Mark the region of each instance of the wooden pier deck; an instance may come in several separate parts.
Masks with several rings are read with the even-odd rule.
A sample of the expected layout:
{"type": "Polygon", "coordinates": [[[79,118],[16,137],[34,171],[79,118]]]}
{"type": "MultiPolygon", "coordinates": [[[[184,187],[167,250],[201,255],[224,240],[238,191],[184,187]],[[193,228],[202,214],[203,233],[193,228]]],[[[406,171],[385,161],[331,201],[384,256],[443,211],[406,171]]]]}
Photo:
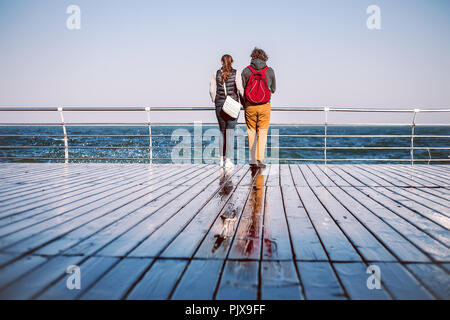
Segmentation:
{"type": "Polygon", "coordinates": [[[262,172],[251,172],[248,165],[238,165],[232,172],[225,172],[214,165],[74,164],[38,164],[13,163],[0,165],[0,299],[328,299],[450,299],[450,166],[440,165],[376,165],[368,164],[346,165],[270,165],[262,172]],[[81,289],[68,289],[67,282],[72,273],[67,273],[67,268],[74,265],[80,268],[81,289]],[[369,289],[367,283],[373,268],[378,268],[381,276],[381,289],[369,289]]]}

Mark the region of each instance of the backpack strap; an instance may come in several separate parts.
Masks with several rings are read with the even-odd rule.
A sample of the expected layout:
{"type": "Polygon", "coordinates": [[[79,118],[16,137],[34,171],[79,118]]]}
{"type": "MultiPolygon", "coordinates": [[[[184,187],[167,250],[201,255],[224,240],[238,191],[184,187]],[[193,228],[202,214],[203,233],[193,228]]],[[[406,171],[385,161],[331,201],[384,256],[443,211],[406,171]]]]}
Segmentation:
{"type": "Polygon", "coordinates": [[[258,73],[257,72],[254,68],[249,65],[248,67],[250,71],[254,74],[254,73],[258,73]]]}
{"type": "Polygon", "coordinates": [[[263,73],[263,74],[267,71],[269,67],[267,66],[263,69],[258,71],[252,67],[250,66],[248,66],[249,69],[253,74],[258,73],[263,73]]]}

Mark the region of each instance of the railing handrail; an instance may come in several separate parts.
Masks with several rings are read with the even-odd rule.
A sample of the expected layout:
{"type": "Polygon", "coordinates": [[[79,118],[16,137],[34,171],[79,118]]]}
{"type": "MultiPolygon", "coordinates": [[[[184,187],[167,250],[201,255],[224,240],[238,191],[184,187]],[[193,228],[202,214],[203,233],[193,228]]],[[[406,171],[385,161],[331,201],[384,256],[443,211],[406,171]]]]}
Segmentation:
{"type": "MultiPolygon", "coordinates": [[[[325,118],[323,123],[272,124],[272,126],[288,125],[289,126],[324,126],[324,135],[315,135],[324,139],[324,147],[285,147],[285,149],[323,149],[324,158],[321,160],[327,163],[327,150],[338,149],[410,149],[410,157],[411,165],[416,161],[424,161],[423,159],[414,159],[414,150],[421,149],[436,149],[449,150],[448,146],[440,147],[418,147],[414,146],[414,138],[422,136],[415,134],[415,127],[420,126],[450,126],[448,123],[418,124],[416,120],[418,113],[449,113],[450,109],[446,108],[435,109],[421,108],[365,108],[357,107],[353,108],[345,107],[297,107],[275,106],[270,109],[273,111],[324,112],[325,118]],[[326,129],[330,126],[341,126],[339,125],[352,126],[411,126],[411,135],[384,135],[387,137],[410,137],[410,147],[397,147],[393,148],[389,147],[331,147],[327,145],[327,137],[344,137],[353,135],[329,135],[326,129]],[[353,122],[345,123],[333,123],[328,121],[328,112],[401,113],[413,113],[412,121],[408,123],[357,123],[353,122]]],[[[46,148],[64,149],[65,153],[65,163],[69,161],[69,150],[68,140],[69,136],[66,130],[66,126],[129,125],[143,125],[148,126],[148,133],[149,143],[148,147],[141,147],[149,150],[149,156],[147,159],[151,164],[153,160],[160,160],[164,158],[153,158],[152,150],[161,147],[153,147],[152,142],[152,137],[157,135],[152,135],[152,126],[159,125],[186,125],[186,123],[152,123],[150,120],[150,113],[156,111],[214,111],[216,107],[186,106],[157,106],[153,107],[145,106],[117,107],[107,107],[69,106],[63,107],[59,106],[35,107],[16,107],[0,106],[0,112],[38,112],[45,111],[58,112],[60,117],[60,122],[48,123],[31,122],[27,123],[10,123],[0,122],[0,126],[20,126],[24,125],[51,126],[62,126],[64,146],[6,146],[0,147],[0,149],[9,149],[46,148]],[[108,111],[112,112],[119,111],[131,112],[129,111],[145,112],[146,116],[146,122],[101,123],[69,123],[64,120],[64,112],[85,112],[87,111],[108,111]]],[[[405,159],[329,159],[329,161],[359,160],[374,161],[405,161],[405,159]]],[[[96,148],[92,146],[71,146],[75,149],[87,148],[96,148]]],[[[107,149],[119,149],[120,147],[95,147],[107,149]]],[[[14,159],[18,157],[0,157],[0,159],[14,159]]],[[[439,161],[450,161],[450,159],[439,159],[439,161]]],[[[296,159],[315,161],[316,159],[296,159]]],[[[45,159],[43,158],[31,157],[31,159],[45,159]]],[[[429,159],[425,161],[436,161],[436,159],[429,159]]],[[[367,136],[377,137],[377,135],[365,135],[367,136]]],[[[283,149],[283,147],[275,147],[275,149],[283,149]]],[[[29,159],[27,156],[22,159],[29,159]]],[[[108,158],[97,158],[100,159],[110,159],[108,158]]],[[[427,136],[434,137],[432,134],[427,136]]],[[[75,160],[79,158],[70,158],[75,160]]],[[[294,160],[286,158],[285,160],[294,160]]],[[[202,125],[210,125],[206,123],[202,125]]]]}
{"type": "MultiPolygon", "coordinates": [[[[303,111],[307,112],[312,111],[324,112],[322,111],[335,112],[376,112],[399,113],[426,112],[426,113],[433,112],[450,112],[450,108],[441,108],[435,109],[419,108],[407,109],[400,108],[396,109],[378,108],[365,108],[357,107],[353,108],[345,107],[300,107],[278,106],[272,106],[271,111],[303,111]]],[[[78,106],[70,106],[26,107],[4,107],[0,106],[0,111],[58,111],[61,109],[64,111],[147,111],[148,106],[112,107],[100,107],[78,106]]],[[[152,106],[150,111],[211,111],[215,110],[215,107],[190,106],[183,106],[179,107],[175,106],[152,106]]]]}

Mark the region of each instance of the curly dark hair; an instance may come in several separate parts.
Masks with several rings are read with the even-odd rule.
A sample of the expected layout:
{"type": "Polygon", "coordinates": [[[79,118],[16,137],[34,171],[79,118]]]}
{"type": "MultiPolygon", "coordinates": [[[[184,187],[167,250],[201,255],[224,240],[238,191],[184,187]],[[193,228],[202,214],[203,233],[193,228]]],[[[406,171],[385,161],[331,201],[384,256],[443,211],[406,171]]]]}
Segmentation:
{"type": "Polygon", "coordinates": [[[259,48],[255,47],[250,55],[252,59],[260,59],[264,61],[267,61],[268,59],[268,57],[264,50],[263,50],[259,48]]]}

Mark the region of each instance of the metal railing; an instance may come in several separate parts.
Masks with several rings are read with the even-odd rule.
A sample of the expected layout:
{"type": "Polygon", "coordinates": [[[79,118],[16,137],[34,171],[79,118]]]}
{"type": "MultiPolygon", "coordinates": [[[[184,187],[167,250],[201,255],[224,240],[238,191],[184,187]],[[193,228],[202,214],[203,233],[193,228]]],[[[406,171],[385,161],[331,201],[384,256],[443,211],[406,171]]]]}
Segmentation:
{"type": "MultiPolygon", "coordinates": [[[[306,112],[324,112],[324,123],[278,124],[270,124],[274,126],[324,126],[324,134],[289,134],[281,135],[269,134],[270,137],[323,138],[324,146],[301,146],[268,146],[267,149],[304,150],[323,149],[323,158],[271,158],[272,160],[285,161],[320,161],[326,163],[330,161],[373,161],[410,162],[412,166],[416,162],[449,162],[450,158],[443,158],[431,159],[430,150],[450,150],[450,146],[426,147],[418,147],[414,145],[415,138],[450,138],[450,135],[416,135],[415,128],[421,126],[430,126],[430,124],[418,124],[416,120],[418,113],[449,113],[450,109],[383,109],[361,108],[338,108],[332,107],[316,108],[294,107],[272,107],[271,111],[306,112]],[[328,114],[334,112],[369,113],[404,113],[413,115],[411,123],[333,123],[328,121],[328,114]],[[406,126],[411,127],[411,134],[405,135],[361,135],[327,134],[330,126],[406,126]],[[327,138],[410,138],[410,145],[406,147],[395,147],[339,146],[329,146],[327,138]],[[356,149],[369,150],[410,150],[410,159],[400,158],[396,159],[388,158],[328,158],[327,150],[354,150],[356,149]],[[414,150],[428,150],[429,159],[414,159],[414,150]]],[[[0,123],[0,126],[62,126],[62,135],[46,134],[0,134],[0,138],[5,137],[62,137],[65,146],[20,146],[14,145],[0,146],[0,150],[39,149],[64,149],[64,158],[44,157],[7,157],[0,156],[0,159],[45,160],[62,160],[66,163],[73,160],[147,160],[151,163],[155,160],[172,160],[168,158],[153,157],[153,149],[173,149],[178,147],[168,146],[153,146],[153,137],[172,137],[167,134],[152,134],[152,126],[159,126],[166,125],[175,126],[179,125],[186,126],[186,123],[161,123],[155,124],[150,121],[152,112],[165,111],[173,112],[184,111],[214,111],[215,107],[142,107],[0,107],[0,112],[58,112],[60,117],[60,123],[42,123],[38,122],[26,123],[0,123]],[[85,158],[69,157],[69,137],[67,130],[67,126],[144,126],[148,127],[148,135],[140,134],[129,135],[125,134],[102,135],[82,134],[74,134],[70,137],[149,137],[148,147],[136,146],[129,147],[113,146],[70,146],[70,149],[149,149],[149,158],[117,158],[107,157],[85,158]],[[64,111],[73,112],[99,111],[140,112],[146,112],[146,122],[118,123],[86,123],[66,122],[64,118],[64,111]]],[[[432,126],[450,126],[450,123],[433,123],[432,126]]],[[[186,160],[200,160],[195,158],[186,158],[186,160]]],[[[191,149],[203,148],[195,146],[191,149]]],[[[218,125],[216,124],[203,124],[207,125],[218,125]]],[[[249,149],[244,147],[239,149],[249,149]]]]}

